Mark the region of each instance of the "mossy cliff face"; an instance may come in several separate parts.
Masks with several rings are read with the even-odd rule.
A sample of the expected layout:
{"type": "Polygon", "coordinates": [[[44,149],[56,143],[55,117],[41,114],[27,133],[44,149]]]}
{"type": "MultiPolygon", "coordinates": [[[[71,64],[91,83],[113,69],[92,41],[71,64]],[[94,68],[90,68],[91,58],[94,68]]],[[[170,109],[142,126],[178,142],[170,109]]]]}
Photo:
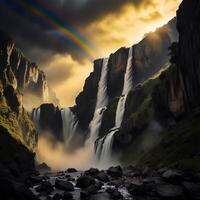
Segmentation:
{"type": "MultiPolygon", "coordinates": [[[[13,59],[13,54],[16,54],[16,49],[12,40],[5,33],[0,33],[0,168],[2,172],[6,169],[10,176],[15,177],[15,178],[28,172],[34,170],[34,156],[37,144],[37,135],[33,124],[30,117],[24,108],[22,104],[22,100],[23,96],[20,90],[26,85],[22,85],[21,79],[25,80],[24,84],[28,84],[28,76],[31,80],[35,78],[35,75],[27,72],[30,75],[19,76],[24,65],[25,59],[20,52],[18,55],[19,59],[13,59]]],[[[28,67],[25,69],[28,70],[28,67]]]]}

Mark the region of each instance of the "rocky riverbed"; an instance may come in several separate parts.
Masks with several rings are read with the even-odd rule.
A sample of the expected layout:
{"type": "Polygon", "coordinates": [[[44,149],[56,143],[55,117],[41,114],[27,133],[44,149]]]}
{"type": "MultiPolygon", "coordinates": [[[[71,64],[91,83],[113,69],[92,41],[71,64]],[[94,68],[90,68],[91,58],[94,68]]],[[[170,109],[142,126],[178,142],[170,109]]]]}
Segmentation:
{"type": "Polygon", "coordinates": [[[111,167],[107,170],[100,170],[93,168],[86,171],[78,171],[72,168],[65,171],[44,173],[43,175],[33,175],[29,177],[27,183],[30,189],[35,196],[36,199],[47,200],[76,200],[80,199],[103,200],[115,199],[132,200],[185,200],[196,200],[200,199],[200,174],[189,171],[182,171],[166,168],[156,170],[152,170],[147,167],[142,169],[138,169],[132,166],[122,168],[118,166],[116,167],[111,167]]]}

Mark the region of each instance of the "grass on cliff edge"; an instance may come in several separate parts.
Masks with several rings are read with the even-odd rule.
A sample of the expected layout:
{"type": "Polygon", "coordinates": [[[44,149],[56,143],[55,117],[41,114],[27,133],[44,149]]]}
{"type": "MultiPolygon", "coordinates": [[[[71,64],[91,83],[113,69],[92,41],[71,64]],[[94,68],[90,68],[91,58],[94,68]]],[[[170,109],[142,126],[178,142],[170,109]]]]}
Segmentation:
{"type": "Polygon", "coordinates": [[[141,166],[148,166],[156,168],[166,166],[170,166],[185,170],[189,169],[197,171],[200,171],[200,112],[197,114],[189,116],[184,120],[180,122],[175,126],[166,131],[159,132],[158,138],[154,137],[149,137],[149,132],[142,133],[141,135],[137,137],[133,143],[125,150],[123,154],[122,161],[127,164],[133,164],[141,166]],[[151,148],[146,151],[142,146],[144,141],[148,139],[152,140],[155,144],[151,148]]]}
{"type": "Polygon", "coordinates": [[[31,141],[34,137],[35,137],[33,133],[34,129],[33,125],[27,113],[23,113],[22,115],[17,116],[10,108],[7,104],[6,100],[4,96],[1,96],[0,99],[0,127],[3,127],[3,129],[6,129],[11,136],[19,142],[23,144],[29,149],[32,151],[34,151],[35,146],[35,142],[31,141]],[[22,129],[24,129],[25,134],[22,129]],[[31,131],[26,131],[26,130],[30,130],[31,131]]]}

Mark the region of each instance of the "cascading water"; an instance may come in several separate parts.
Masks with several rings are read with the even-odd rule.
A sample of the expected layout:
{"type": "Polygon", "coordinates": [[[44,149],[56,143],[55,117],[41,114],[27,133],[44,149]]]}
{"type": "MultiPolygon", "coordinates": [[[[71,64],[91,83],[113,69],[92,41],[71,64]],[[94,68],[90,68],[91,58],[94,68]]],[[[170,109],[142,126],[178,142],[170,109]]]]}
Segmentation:
{"type": "Polygon", "coordinates": [[[32,113],[33,118],[33,122],[36,128],[36,131],[39,132],[40,126],[39,122],[40,120],[40,108],[35,108],[33,111],[33,115],[32,113]]]}
{"type": "Polygon", "coordinates": [[[77,128],[78,122],[75,116],[71,110],[70,108],[63,108],[65,109],[61,109],[61,114],[63,125],[63,133],[65,144],[68,145],[75,133],[77,128]]]}
{"type": "Polygon", "coordinates": [[[103,116],[103,112],[104,112],[108,103],[107,90],[107,82],[108,64],[108,58],[105,58],[103,61],[102,69],[101,71],[101,75],[98,86],[97,100],[94,115],[92,120],[90,123],[89,128],[90,136],[86,142],[86,145],[94,145],[94,143],[97,138],[99,133],[99,129],[102,121],[103,116]]]}
{"type": "Polygon", "coordinates": [[[121,126],[122,121],[123,119],[125,108],[126,99],[128,95],[128,94],[132,88],[133,84],[133,78],[132,65],[133,51],[132,46],[129,50],[128,60],[127,63],[126,70],[124,78],[124,84],[122,94],[118,102],[115,119],[115,125],[103,139],[102,138],[100,142],[98,142],[97,147],[96,156],[98,157],[99,161],[100,164],[107,163],[111,160],[112,147],[113,143],[114,135],[121,126]]]}

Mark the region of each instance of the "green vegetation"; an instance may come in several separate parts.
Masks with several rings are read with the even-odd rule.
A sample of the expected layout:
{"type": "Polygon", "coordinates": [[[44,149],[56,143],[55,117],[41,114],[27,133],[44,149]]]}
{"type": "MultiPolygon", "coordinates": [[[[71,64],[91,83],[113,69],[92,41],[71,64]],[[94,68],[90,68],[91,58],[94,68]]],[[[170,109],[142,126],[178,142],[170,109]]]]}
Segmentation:
{"type": "Polygon", "coordinates": [[[7,130],[8,133],[15,139],[19,142],[23,144],[28,148],[33,151],[35,147],[36,143],[35,145],[36,140],[35,139],[35,130],[30,118],[27,113],[23,110],[22,109],[22,113],[18,114],[17,114],[11,110],[9,106],[7,104],[6,100],[4,96],[1,96],[0,99],[0,127],[1,127],[7,130]]]}
{"type": "Polygon", "coordinates": [[[159,135],[159,139],[157,138],[150,138],[154,141],[149,140],[150,144],[152,141],[154,144],[151,149],[144,150],[142,141],[149,137],[149,131],[145,132],[136,138],[136,139],[125,151],[124,155],[127,155],[122,158],[124,162],[140,165],[148,165],[154,167],[170,165],[182,169],[187,169],[200,170],[200,155],[197,153],[200,152],[200,122],[199,124],[200,118],[200,114],[198,118],[195,113],[195,116],[191,116],[183,121],[179,122],[176,126],[171,128],[172,129],[162,131],[159,135]],[[128,156],[128,152],[132,152],[128,156]]]}

